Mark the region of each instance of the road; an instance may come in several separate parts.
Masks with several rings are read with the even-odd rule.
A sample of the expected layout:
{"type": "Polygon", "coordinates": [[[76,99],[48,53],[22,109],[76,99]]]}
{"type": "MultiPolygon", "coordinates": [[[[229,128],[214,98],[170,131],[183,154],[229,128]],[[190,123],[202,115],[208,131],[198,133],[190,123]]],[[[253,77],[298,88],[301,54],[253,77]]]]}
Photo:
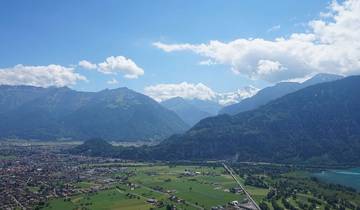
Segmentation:
{"type": "Polygon", "coordinates": [[[18,205],[21,209],[26,210],[26,209],[14,196],[10,195],[13,199],[18,205]]]}
{"type": "Polygon", "coordinates": [[[227,170],[228,172],[233,178],[237,183],[239,186],[243,191],[247,197],[251,202],[253,205],[254,209],[261,210],[261,209],[257,204],[253,198],[251,196],[246,190],[243,186],[239,181],[235,175],[234,176],[233,170],[224,163],[222,163],[224,168],[225,168],[226,172],[227,170]]]}

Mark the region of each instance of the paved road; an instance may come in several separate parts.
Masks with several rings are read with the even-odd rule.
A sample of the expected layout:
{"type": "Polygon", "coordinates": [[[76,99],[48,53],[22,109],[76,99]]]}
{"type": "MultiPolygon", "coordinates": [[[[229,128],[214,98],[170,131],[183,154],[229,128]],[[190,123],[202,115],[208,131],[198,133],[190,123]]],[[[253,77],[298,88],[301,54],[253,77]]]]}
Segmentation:
{"type": "Polygon", "coordinates": [[[18,205],[21,209],[26,210],[26,209],[14,196],[10,195],[13,199],[18,205]]]}
{"type": "Polygon", "coordinates": [[[246,190],[243,186],[239,181],[235,175],[234,176],[233,170],[224,163],[222,163],[224,167],[237,183],[239,186],[243,191],[247,197],[251,202],[253,205],[254,209],[258,210],[262,210],[261,209],[257,204],[253,198],[251,196],[246,190]]]}

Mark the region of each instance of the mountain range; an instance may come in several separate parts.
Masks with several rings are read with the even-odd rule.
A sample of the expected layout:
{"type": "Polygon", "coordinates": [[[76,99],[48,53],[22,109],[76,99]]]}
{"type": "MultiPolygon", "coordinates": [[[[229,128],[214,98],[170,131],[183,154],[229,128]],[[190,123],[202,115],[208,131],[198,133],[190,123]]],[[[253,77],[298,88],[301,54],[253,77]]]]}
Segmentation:
{"type": "Polygon", "coordinates": [[[220,105],[220,98],[216,102],[211,100],[187,99],[180,97],[175,97],[161,102],[162,105],[168,109],[173,111],[185,122],[192,127],[201,120],[219,114],[227,114],[234,115],[238,113],[255,109],[273,100],[306,87],[313,85],[336,80],[343,78],[342,76],[338,75],[321,73],[323,74],[318,74],[311,78],[301,83],[295,82],[280,82],[273,86],[264,88],[254,95],[258,90],[250,86],[241,90],[241,93],[248,93],[248,98],[244,95],[242,99],[238,94],[237,98],[241,102],[226,106],[220,105]]]}
{"type": "Polygon", "coordinates": [[[306,87],[313,85],[337,80],[343,78],[343,76],[338,75],[321,73],[316,75],[313,77],[301,83],[293,82],[280,82],[273,86],[265,88],[259,91],[253,96],[245,99],[239,102],[225,107],[219,111],[219,114],[227,114],[234,115],[243,112],[255,109],[270,102],[271,101],[306,87]]]}
{"type": "Polygon", "coordinates": [[[160,140],[173,134],[182,132],[188,129],[188,125],[184,122],[173,112],[165,108],[149,97],[126,88],[121,88],[96,92],[82,92],[73,90],[65,87],[61,88],[49,87],[51,88],[44,88],[28,86],[0,86],[0,138],[9,138],[49,140],[62,139],[66,139],[83,140],[96,137],[100,137],[109,140],[125,141],[148,140],[160,140]]]}
{"type": "Polygon", "coordinates": [[[185,122],[189,125],[192,126],[198,122],[202,119],[212,116],[217,115],[218,111],[222,108],[222,106],[215,102],[208,100],[190,99],[186,99],[179,97],[175,97],[161,102],[162,105],[168,109],[173,111],[185,122]]]}
{"type": "Polygon", "coordinates": [[[100,140],[90,141],[76,148],[71,152],[94,155],[113,156],[128,159],[155,160],[214,160],[231,159],[237,161],[258,161],[265,162],[298,163],[345,164],[360,165],[360,96],[357,92],[360,88],[360,76],[352,76],[343,79],[310,86],[286,95],[254,110],[240,113],[233,116],[227,115],[220,115],[202,120],[184,134],[174,135],[155,146],[146,146],[138,148],[114,147],[100,140]],[[96,144],[102,145],[103,150],[96,150],[96,144]]]}

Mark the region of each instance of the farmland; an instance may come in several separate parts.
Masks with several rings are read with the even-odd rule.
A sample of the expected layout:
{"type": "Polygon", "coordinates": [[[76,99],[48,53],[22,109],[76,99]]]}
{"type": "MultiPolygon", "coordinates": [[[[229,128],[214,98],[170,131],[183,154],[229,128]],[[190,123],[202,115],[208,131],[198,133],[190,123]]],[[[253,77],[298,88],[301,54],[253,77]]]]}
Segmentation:
{"type": "MultiPolygon", "coordinates": [[[[32,147],[21,145],[6,145],[0,148],[1,156],[0,163],[1,167],[0,198],[1,204],[0,209],[45,209],[49,210],[66,209],[123,209],[127,210],[170,209],[217,209],[248,208],[251,200],[246,197],[242,189],[220,162],[137,162],[111,158],[82,156],[63,153],[64,149],[71,147],[71,145],[52,145],[32,147]]],[[[261,208],[266,210],[297,209],[347,209],[359,210],[360,194],[354,189],[347,187],[324,182],[312,175],[327,169],[319,167],[257,163],[234,163],[228,162],[227,164],[240,183],[261,208]]]]}
{"type": "MultiPolygon", "coordinates": [[[[60,198],[51,200],[44,209],[84,208],[97,209],[145,209],[154,208],[161,209],[170,206],[176,206],[183,209],[209,209],[216,206],[226,206],[229,202],[234,200],[241,201],[245,199],[244,194],[230,192],[232,188],[238,187],[232,177],[228,175],[224,169],[220,167],[192,166],[177,166],[155,165],[142,166],[126,167],[126,176],[123,172],[110,174],[109,178],[120,181],[112,183],[106,190],[74,196],[70,198],[60,198]]],[[[76,185],[84,189],[93,187],[89,182],[81,182],[76,185]]]]}

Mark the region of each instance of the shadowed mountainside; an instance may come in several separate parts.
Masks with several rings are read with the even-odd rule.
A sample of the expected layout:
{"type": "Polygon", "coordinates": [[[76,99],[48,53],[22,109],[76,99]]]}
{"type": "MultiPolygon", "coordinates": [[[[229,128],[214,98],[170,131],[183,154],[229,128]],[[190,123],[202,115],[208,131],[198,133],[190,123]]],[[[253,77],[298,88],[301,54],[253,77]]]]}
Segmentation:
{"type": "MultiPolygon", "coordinates": [[[[222,115],[205,119],[201,121],[183,135],[174,135],[156,146],[139,148],[107,147],[111,152],[103,155],[109,155],[127,159],[160,160],[192,160],[231,159],[239,161],[257,161],[291,163],[353,164],[360,165],[360,96],[357,92],[360,88],[360,76],[354,76],[343,79],[308,87],[287,95],[255,110],[241,113],[234,116],[222,115]]],[[[81,153],[94,154],[79,145],[74,151],[81,153]]]]}
{"type": "Polygon", "coordinates": [[[110,90],[105,90],[98,92],[81,92],[72,90],[68,88],[40,88],[28,86],[0,86],[0,138],[7,138],[36,139],[44,140],[65,139],[74,139],[78,140],[99,137],[111,140],[127,140],[131,141],[142,140],[160,140],[173,134],[185,131],[189,127],[173,112],[166,109],[149,97],[126,88],[121,88],[110,90]]]}

